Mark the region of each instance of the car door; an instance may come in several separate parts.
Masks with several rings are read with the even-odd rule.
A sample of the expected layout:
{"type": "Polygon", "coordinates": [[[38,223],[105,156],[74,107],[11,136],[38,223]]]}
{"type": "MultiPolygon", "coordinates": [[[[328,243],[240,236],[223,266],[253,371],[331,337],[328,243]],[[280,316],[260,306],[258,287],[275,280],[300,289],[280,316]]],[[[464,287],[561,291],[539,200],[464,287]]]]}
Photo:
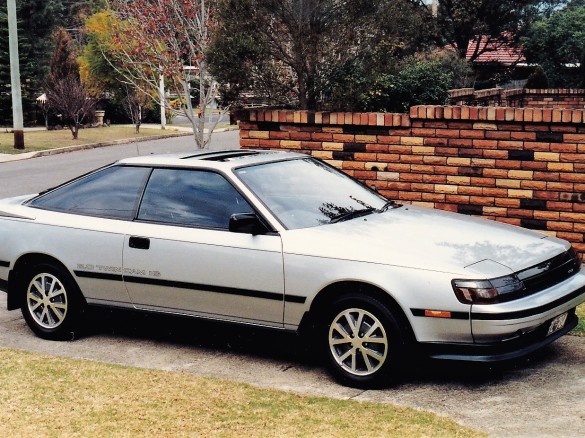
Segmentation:
{"type": "Polygon", "coordinates": [[[254,210],[222,174],[203,170],[181,169],[154,169],[146,188],[137,218],[132,227],[132,233],[125,237],[123,260],[123,276],[129,294],[136,308],[196,315],[206,317],[278,326],[282,325],[284,300],[282,249],[280,235],[257,235],[229,232],[228,227],[230,215],[254,210]]]}

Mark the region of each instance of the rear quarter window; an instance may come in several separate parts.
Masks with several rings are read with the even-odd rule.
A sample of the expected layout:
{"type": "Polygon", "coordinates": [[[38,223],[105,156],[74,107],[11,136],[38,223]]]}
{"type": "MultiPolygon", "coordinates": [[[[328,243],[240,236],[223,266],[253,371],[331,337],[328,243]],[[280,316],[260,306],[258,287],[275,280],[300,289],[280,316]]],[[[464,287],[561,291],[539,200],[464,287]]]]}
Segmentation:
{"type": "Polygon", "coordinates": [[[93,216],[129,220],[134,218],[143,188],[150,172],[150,168],[119,166],[113,166],[98,171],[55,189],[32,200],[29,205],[37,208],[54,211],[93,216]]]}

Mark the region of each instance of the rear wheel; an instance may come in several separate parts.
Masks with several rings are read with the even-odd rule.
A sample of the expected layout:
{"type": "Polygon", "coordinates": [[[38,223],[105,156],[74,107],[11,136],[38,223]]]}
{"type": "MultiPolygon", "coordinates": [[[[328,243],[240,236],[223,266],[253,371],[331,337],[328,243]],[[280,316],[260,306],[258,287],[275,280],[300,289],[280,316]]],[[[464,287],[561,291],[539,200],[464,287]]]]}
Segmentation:
{"type": "Polygon", "coordinates": [[[321,335],[324,341],[328,365],[333,374],[341,383],[355,387],[370,388],[388,385],[391,381],[396,379],[404,362],[405,351],[403,337],[397,321],[391,312],[381,303],[372,297],[353,294],[348,294],[337,299],[326,313],[321,335]]]}
{"type": "Polygon", "coordinates": [[[52,340],[62,340],[73,339],[79,322],[79,317],[84,307],[80,291],[71,276],[61,267],[51,264],[42,264],[34,267],[26,274],[23,282],[24,290],[24,302],[22,308],[24,319],[35,334],[42,338],[52,340]]]}

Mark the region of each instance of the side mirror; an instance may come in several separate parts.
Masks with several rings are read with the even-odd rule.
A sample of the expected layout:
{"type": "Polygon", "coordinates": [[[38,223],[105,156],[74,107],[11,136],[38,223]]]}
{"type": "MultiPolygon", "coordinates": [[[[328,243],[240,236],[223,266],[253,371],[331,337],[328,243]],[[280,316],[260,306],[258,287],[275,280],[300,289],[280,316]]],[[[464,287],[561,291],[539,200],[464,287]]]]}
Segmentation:
{"type": "Polygon", "coordinates": [[[229,231],[231,232],[249,234],[255,235],[262,234],[266,233],[268,230],[255,213],[236,213],[231,215],[229,222],[229,231]]]}

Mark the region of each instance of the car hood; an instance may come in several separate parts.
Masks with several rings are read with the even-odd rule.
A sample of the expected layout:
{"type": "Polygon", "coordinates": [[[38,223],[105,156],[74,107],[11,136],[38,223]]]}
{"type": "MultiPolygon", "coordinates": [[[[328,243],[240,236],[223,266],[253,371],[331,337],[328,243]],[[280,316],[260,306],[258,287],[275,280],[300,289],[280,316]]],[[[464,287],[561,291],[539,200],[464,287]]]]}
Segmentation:
{"type": "Polygon", "coordinates": [[[282,232],[284,253],[331,258],[344,259],[453,273],[469,276],[475,275],[500,276],[532,266],[561,253],[570,247],[567,242],[515,226],[438,210],[413,206],[405,206],[347,221],[310,228],[282,232]]]}

